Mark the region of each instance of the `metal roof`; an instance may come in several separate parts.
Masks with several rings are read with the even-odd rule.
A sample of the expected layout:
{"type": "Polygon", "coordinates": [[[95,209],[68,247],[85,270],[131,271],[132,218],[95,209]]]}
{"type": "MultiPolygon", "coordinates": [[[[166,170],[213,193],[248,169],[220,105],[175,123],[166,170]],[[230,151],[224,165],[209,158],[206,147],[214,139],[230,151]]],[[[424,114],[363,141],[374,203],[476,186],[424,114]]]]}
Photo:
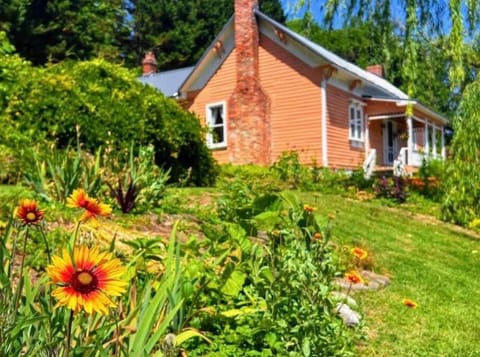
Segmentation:
{"type": "Polygon", "coordinates": [[[173,70],[155,73],[139,77],[139,79],[142,83],[150,85],[160,90],[165,96],[170,97],[177,96],[180,86],[191,73],[195,66],[190,66],[192,67],[187,67],[173,70]]]}

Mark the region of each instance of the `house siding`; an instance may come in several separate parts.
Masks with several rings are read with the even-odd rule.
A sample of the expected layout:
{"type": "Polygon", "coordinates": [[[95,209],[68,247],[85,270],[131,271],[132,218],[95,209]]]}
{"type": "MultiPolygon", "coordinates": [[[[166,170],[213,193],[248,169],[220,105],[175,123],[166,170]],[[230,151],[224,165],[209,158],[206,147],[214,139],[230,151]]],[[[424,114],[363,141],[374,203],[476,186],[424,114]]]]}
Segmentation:
{"type": "Polygon", "coordinates": [[[333,168],[357,168],[361,166],[365,158],[364,145],[357,147],[352,146],[349,140],[349,115],[348,110],[351,99],[360,99],[332,85],[327,85],[327,92],[328,146],[328,152],[329,166],[333,168]]]}
{"type": "Polygon", "coordinates": [[[320,69],[311,68],[267,37],[262,35],[260,39],[259,58],[259,74],[262,87],[268,96],[270,101],[271,149],[271,162],[275,161],[285,151],[297,151],[301,162],[305,164],[316,163],[321,166],[322,149],[321,144],[321,91],[320,87],[321,75],[320,69]]]}
{"type": "MultiPolygon", "coordinates": [[[[190,95],[186,108],[187,109],[197,114],[202,120],[202,125],[206,125],[206,106],[209,104],[223,101],[227,102],[231,95],[235,87],[236,79],[236,58],[235,49],[234,49],[210,79],[202,90],[190,95]]],[[[220,163],[229,163],[229,155],[228,146],[231,141],[230,138],[230,131],[228,128],[229,119],[227,114],[226,122],[227,122],[227,149],[216,149],[212,151],[213,157],[220,163]]]]}

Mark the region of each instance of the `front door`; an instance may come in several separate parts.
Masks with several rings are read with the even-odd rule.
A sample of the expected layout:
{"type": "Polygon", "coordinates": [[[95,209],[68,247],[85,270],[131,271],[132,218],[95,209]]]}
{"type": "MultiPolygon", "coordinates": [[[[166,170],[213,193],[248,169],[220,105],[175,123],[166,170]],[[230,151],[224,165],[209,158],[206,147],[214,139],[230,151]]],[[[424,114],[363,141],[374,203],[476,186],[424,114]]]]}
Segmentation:
{"type": "Polygon", "coordinates": [[[396,154],[397,149],[396,140],[396,126],[395,122],[391,120],[386,120],[383,131],[384,145],[384,164],[387,166],[392,166],[396,158],[397,152],[396,154]]]}

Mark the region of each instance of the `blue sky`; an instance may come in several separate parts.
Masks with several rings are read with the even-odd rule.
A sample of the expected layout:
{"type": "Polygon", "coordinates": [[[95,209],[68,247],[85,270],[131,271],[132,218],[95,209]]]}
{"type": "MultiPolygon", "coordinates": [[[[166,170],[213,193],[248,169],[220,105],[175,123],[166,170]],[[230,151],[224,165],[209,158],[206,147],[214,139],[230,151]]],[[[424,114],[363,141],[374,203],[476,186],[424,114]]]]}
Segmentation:
{"type": "MultiPolygon", "coordinates": [[[[306,3],[310,3],[310,9],[317,23],[321,24],[323,21],[323,8],[327,0],[280,0],[286,16],[290,19],[301,17],[306,10],[306,7],[300,8],[298,4],[301,2],[306,3]]],[[[444,32],[447,32],[450,28],[450,23],[448,7],[448,0],[440,0],[436,2],[437,9],[444,9],[440,21],[440,22],[444,32]]],[[[402,4],[403,2],[399,0],[391,0],[391,12],[395,16],[397,21],[401,24],[405,23],[405,11],[402,4]]],[[[335,21],[334,27],[338,28],[342,25],[340,21],[335,21]]],[[[466,10],[464,5],[464,16],[466,16],[466,10]]]]}

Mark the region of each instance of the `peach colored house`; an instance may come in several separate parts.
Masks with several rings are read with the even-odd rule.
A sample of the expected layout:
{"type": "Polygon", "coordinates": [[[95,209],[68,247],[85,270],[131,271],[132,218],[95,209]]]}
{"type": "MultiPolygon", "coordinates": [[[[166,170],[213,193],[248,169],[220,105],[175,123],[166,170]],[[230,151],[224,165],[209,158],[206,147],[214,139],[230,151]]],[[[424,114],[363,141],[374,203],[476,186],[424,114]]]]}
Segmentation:
{"type": "Polygon", "coordinates": [[[409,96],[383,78],[381,66],[372,66],[364,70],[352,64],[276,22],[258,10],[257,0],[235,0],[235,13],[195,66],[166,72],[155,73],[155,59],[152,53],[148,53],[143,63],[145,72],[140,81],[156,86],[166,95],[177,98],[185,108],[196,113],[210,130],[205,140],[219,162],[240,164],[251,163],[266,165],[273,163],[283,152],[296,150],[304,164],[315,163],[324,167],[352,169],[362,167],[369,173],[377,167],[414,169],[421,165],[423,158],[445,158],[444,127],[448,120],[409,96]]]}

